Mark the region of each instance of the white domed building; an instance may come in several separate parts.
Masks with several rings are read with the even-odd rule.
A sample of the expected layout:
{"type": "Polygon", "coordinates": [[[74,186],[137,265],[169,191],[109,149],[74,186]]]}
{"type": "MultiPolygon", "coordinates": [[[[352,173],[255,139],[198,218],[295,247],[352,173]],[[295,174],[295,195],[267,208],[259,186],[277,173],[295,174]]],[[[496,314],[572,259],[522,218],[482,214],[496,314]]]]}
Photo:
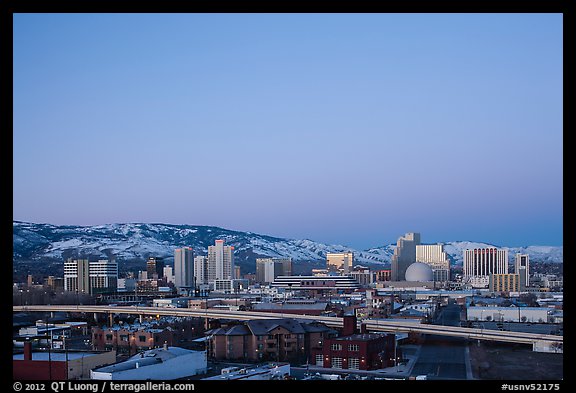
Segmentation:
{"type": "Polygon", "coordinates": [[[428,282],[433,281],[433,272],[431,267],[427,264],[419,262],[415,262],[410,265],[407,269],[405,275],[406,281],[415,282],[428,282]]]}

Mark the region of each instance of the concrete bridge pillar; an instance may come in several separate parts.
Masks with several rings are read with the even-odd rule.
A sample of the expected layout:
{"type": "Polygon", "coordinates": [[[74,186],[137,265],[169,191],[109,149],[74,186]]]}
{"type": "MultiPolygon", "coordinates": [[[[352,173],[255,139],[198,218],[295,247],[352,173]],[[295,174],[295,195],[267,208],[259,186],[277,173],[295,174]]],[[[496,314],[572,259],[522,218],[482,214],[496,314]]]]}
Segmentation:
{"type": "Polygon", "coordinates": [[[110,312],[109,315],[109,325],[110,327],[113,326],[114,322],[113,313],[110,312]]]}
{"type": "Polygon", "coordinates": [[[98,324],[98,313],[94,312],[93,317],[96,324],[98,324]]]}

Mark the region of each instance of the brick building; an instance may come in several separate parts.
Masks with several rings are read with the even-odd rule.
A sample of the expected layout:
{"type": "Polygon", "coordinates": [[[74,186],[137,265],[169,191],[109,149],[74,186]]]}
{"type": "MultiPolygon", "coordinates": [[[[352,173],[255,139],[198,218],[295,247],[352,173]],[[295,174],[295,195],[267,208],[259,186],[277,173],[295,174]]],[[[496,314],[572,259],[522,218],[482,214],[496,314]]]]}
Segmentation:
{"type": "Polygon", "coordinates": [[[193,338],[200,336],[203,332],[203,328],[200,320],[196,323],[190,320],[174,322],[169,326],[165,324],[133,325],[128,324],[121,326],[116,325],[112,327],[92,327],[92,343],[94,349],[103,350],[109,350],[114,349],[119,352],[132,354],[144,350],[162,347],[166,344],[169,346],[174,346],[187,347],[193,338]]]}
{"type": "Polygon", "coordinates": [[[209,339],[209,345],[208,349],[209,357],[220,360],[264,361],[268,360],[281,361],[306,361],[310,356],[313,350],[321,348],[325,339],[336,336],[336,331],[320,323],[302,323],[290,318],[280,319],[252,320],[241,323],[214,329],[207,332],[209,339]]]}
{"type": "Polygon", "coordinates": [[[333,337],[325,339],[322,346],[314,348],[311,352],[310,362],[320,367],[339,369],[372,370],[393,366],[395,357],[400,356],[395,347],[396,343],[394,334],[388,334],[366,333],[363,325],[359,334],[357,328],[357,319],[354,315],[344,316],[342,332],[340,337],[333,337]]]}
{"type": "Polygon", "coordinates": [[[24,344],[24,349],[23,353],[13,354],[13,370],[12,374],[14,380],[56,380],[89,379],[91,367],[92,368],[114,363],[116,362],[116,352],[72,351],[32,351],[32,345],[29,341],[24,344]]]}
{"type": "Polygon", "coordinates": [[[341,337],[326,339],[322,348],[317,348],[312,351],[311,361],[317,365],[326,368],[365,370],[372,370],[392,366],[394,365],[394,355],[395,338],[394,334],[387,334],[366,333],[362,334],[357,334],[341,337]]]}

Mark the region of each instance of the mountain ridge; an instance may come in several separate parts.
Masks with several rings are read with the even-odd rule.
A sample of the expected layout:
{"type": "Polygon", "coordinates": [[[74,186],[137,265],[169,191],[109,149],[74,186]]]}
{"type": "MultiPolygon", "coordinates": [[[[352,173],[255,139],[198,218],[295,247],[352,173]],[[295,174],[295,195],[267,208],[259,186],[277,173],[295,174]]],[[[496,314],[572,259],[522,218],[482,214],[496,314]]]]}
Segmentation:
{"type": "MultiPolygon", "coordinates": [[[[235,256],[240,265],[248,267],[253,265],[257,257],[291,257],[294,261],[321,262],[325,260],[327,252],[353,251],[356,264],[371,264],[388,265],[395,249],[395,243],[363,250],[358,250],[347,246],[326,244],[307,239],[288,239],[248,232],[238,231],[212,226],[189,225],[154,223],[121,223],[90,226],[39,224],[14,220],[13,225],[13,261],[17,263],[23,261],[63,260],[69,257],[83,257],[102,258],[114,255],[118,261],[125,260],[143,260],[152,255],[169,259],[173,258],[175,248],[185,246],[193,247],[196,255],[206,255],[208,246],[214,244],[215,239],[224,239],[227,245],[235,246],[235,256]]],[[[533,261],[563,263],[563,246],[545,246],[503,247],[481,242],[463,241],[443,242],[445,250],[454,264],[458,265],[462,264],[462,252],[465,248],[484,247],[495,247],[508,249],[510,262],[516,252],[527,253],[533,261]]]]}

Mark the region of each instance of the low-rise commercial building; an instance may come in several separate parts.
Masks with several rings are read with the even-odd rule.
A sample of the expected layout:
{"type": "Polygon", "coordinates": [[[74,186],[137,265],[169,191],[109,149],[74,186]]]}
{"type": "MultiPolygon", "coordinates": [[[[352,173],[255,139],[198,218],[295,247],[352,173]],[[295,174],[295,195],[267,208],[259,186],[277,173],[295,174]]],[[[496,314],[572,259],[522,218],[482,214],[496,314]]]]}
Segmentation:
{"type": "Polygon", "coordinates": [[[24,353],[13,354],[13,380],[61,380],[84,379],[89,378],[91,369],[116,362],[116,351],[111,351],[102,352],[86,351],[79,352],[71,351],[59,352],[51,351],[32,351],[32,347],[30,342],[26,342],[24,346],[24,353]]]}
{"type": "Polygon", "coordinates": [[[206,373],[207,369],[207,360],[206,351],[201,351],[189,350],[181,348],[164,346],[164,347],[143,352],[134,356],[123,362],[117,363],[107,366],[93,369],[90,374],[90,378],[96,380],[172,380],[206,373]]]}
{"type": "Polygon", "coordinates": [[[320,302],[315,300],[303,299],[296,299],[283,302],[274,302],[256,303],[252,305],[252,311],[271,312],[302,315],[322,315],[328,308],[328,302],[320,302]]]}
{"type": "Polygon", "coordinates": [[[467,321],[491,321],[514,322],[548,323],[548,315],[551,310],[545,307],[506,307],[488,306],[484,307],[476,306],[470,306],[472,307],[467,307],[466,314],[467,321]]]}
{"type": "Polygon", "coordinates": [[[286,379],[290,377],[290,363],[268,363],[270,364],[260,365],[253,367],[247,367],[243,368],[239,367],[231,367],[222,369],[221,374],[216,376],[205,378],[202,380],[271,380],[286,379]]]}

